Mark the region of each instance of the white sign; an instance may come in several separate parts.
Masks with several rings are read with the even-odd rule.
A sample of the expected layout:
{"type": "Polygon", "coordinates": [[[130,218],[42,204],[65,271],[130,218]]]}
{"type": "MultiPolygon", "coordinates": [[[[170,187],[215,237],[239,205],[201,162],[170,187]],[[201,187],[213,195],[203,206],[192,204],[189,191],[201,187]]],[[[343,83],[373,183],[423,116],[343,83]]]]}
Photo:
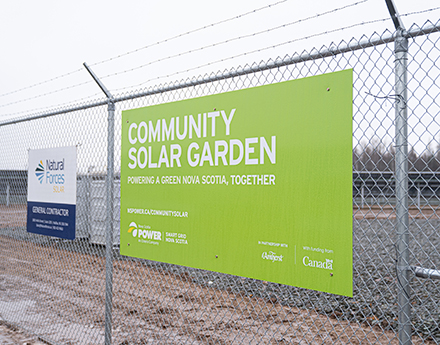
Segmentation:
{"type": "Polygon", "coordinates": [[[61,148],[42,149],[29,151],[28,186],[28,209],[27,228],[28,232],[68,239],[75,239],[76,188],[76,147],[59,147],[61,148]]]}

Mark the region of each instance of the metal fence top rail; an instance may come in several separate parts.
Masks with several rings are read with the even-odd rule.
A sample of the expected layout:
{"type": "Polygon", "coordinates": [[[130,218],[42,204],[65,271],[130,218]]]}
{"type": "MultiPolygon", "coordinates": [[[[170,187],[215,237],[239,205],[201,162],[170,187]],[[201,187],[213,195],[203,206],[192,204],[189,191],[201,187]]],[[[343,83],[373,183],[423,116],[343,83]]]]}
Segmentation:
{"type": "MultiPolygon", "coordinates": [[[[45,112],[28,115],[3,121],[0,121],[0,127],[27,121],[73,112],[106,105],[110,102],[115,103],[177,90],[210,83],[231,78],[278,68],[303,62],[320,59],[367,48],[393,42],[396,38],[396,32],[386,31],[381,35],[375,33],[369,38],[365,35],[358,40],[354,39],[347,43],[343,41],[338,45],[333,43],[328,47],[324,46],[319,50],[315,49],[310,52],[305,52],[265,62],[255,63],[249,66],[203,77],[195,77],[189,80],[183,81],[178,81],[139,92],[120,95],[111,100],[107,99],[101,99],[89,103],[77,104],[61,109],[57,109],[45,112]]],[[[429,33],[440,32],[440,20],[434,24],[428,20],[421,28],[414,23],[409,30],[403,33],[404,37],[411,38],[425,35],[429,33]]]]}

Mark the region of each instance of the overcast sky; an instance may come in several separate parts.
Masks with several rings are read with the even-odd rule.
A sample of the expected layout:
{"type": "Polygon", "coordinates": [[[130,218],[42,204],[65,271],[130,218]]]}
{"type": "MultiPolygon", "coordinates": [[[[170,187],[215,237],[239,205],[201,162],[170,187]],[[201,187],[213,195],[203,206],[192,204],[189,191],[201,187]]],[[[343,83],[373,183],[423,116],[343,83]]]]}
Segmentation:
{"type": "MultiPolygon", "coordinates": [[[[82,65],[86,61],[115,96],[168,82],[178,81],[252,64],[330,45],[383,33],[394,28],[384,0],[341,0],[327,1],[272,0],[208,1],[196,0],[178,1],[174,0],[150,1],[131,0],[117,1],[3,0],[0,15],[0,44],[2,48],[0,58],[0,121],[25,116],[105,97],[82,65]]],[[[2,142],[2,168],[27,169],[27,149],[53,147],[78,144],[78,171],[87,171],[92,164],[96,170],[105,171],[106,144],[106,116],[97,117],[93,126],[87,126],[89,112],[77,112],[67,127],[55,121],[45,122],[44,133],[39,132],[39,122],[27,122],[15,127],[0,127],[2,142]],[[48,136],[52,129],[57,134],[48,136]]],[[[373,75],[355,85],[353,146],[378,138],[388,148],[392,146],[394,133],[392,100],[375,101],[367,92],[392,93],[392,82],[382,82],[389,75],[391,66],[387,66],[386,72],[380,75],[382,81],[376,84],[373,75]]],[[[410,115],[409,143],[421,153],[428,147],[436,148],[440,139],[439,112],[434,87],[417,85],[418,93],[407,106],[418,110],[410,115]],[[429,103],[424,107],[417,104],[421,98],[429,103]]],[[[425,11],[440,6],[439,0],[394,0],[407,30],[414,22],[421,26],[428,20],[437,23],[440,17],[440,10],[425,11]],[[413,12],[424,12],[419,14],[405,15],[413,12]]],[[[430,51],[428,62],[436,61],[436,50],[431,47],[435,40],[429,40],[423,48],[430,51]]],[[[421,78],[428,82],[438,70],[428,66],[429,72],[423,70],[421,78]]],[[[379,59],[382,64],[392,64],[391,50],[387,49],[387,56],[379,59]]],[[[369,63],[374,63],[381,49],[367,51],[376,54],[369,63]]]]}
{"type": "MultiPolygon", "coordinates": [[[[12,117],[91,97],[102,96],[101,92],[82,66],[82,62],[87,62],[113,94],[166,82],[217,71],[287,55],[350,39],[394,29],[385,4],[385,0],[336,0],[332,1],[264,0],[235,0],[211,1],[193,0],[181,1],[173,0],[151,1],[130,0],[122,1],[107,0],[103,1],[79,0],[75,1],[43,0],[3,0],[0,15],[0,43],[2,48],[0,74],[0,118],[12,117]],[[237,16],[241,17],[159,44],[154,44],[190,31],[237,16]],[[285,27],[249,37],[244,37],[283,25],[285,27]],[[365,24],[333,32],[332,31],[361,23],[365,24]],[[386,20],[368,24],[368,22],[382,19],[386,20]],[[111,58],[115,59],[103,63],[95,64],[111,58]],[[229,40],[231,42],[208,46],[229,40]],[[203,68],[195,67],[213,63],[203,68]],[[66,77],[58,77],[74,71],[66,77]],[[43,82],[40,86],[28,87],[43,82]],[[289,44],[282,44],[289,41],[295,41],[289,44]],[[125,54],[138,49],[135,53],[125,54]],[[274,45],[278,47],[266,49],[274,45]]],[[[395,0],[399,13],[404,14],[440,7],[438,0],[395,0]]],[[[428,19],[435,22],[440,18],[440,11],[436,10],[416,15],[404,16],[402,20],[408,29],[413,22],[421,25],[428,19]]]]}

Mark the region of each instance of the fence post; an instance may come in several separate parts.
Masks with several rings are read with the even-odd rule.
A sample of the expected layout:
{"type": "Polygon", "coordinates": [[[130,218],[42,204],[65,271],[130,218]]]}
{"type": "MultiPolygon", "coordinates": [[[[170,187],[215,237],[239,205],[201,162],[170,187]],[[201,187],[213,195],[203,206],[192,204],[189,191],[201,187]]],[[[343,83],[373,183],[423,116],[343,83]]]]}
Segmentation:
{"type": "Polygon", "coordinates": [[[407,130],[407,63],[408,41],[402,29],[398,27],[395,43],[395,84],[396,100],[395,104],[396,158],[395,170],[396,184],[396,202],[397,252],[397,281],[399,316],[398,323],[399,345],[408,345],[412,343],[411,338],[411,320],[410,287],[409,241],[408,200],[408,144],[407,139],[408,135],[407,130]]]}
{"type": "Polygon", "coordinates": [[[417,186],[416,184],[417,192],[417,205],[420,212],[421,210],[421,187],[419,183],[417,186]]]}
{"type": "Polygon", "coordinates": [[[85,194],[86,198],[85,202],[86,208],[86,225],[87,233],[90,237],[92,233],[92,174],[94,166],[89,166],[85,182],[85,190],[86,190],[85,194]]]}
{"type": "Polygon", "coordinates": [[[362,184],[361,191],[361,209],[363,209],[365,205],[365,188],[364,184],[362,184]]]}
{"type": "Polygon", "coordinates": [[[10,185],[9,180],[6,187],[6,206],[9,206],[10,204],[10,185]]]}
{"type": "Polygon", "coordinates": [[[114,178],[114,120],[115,104],[113,100],[109,100],[108,107],[108,141],[107,164],[106,195],[106,210],[107,214],[106,221],[106,273],[105,296],[105,345],[111,345],[112,318],[112,302],[113,262],[113,210],[114,190],[113,186],[114,178]]]}
{"type": "Polygon", "coordinates": [[[107,165],[106,188],[106,237],[105,284],[105,345],[111,345],[112,321],[112,302],[113,262],[113,212],[114,190],[113,186],[114,180],[114,123],[115,103],[114,98],[104,85],[85,62],[84,66],[107,97],[108,101],[108,122],[107,165]]]}

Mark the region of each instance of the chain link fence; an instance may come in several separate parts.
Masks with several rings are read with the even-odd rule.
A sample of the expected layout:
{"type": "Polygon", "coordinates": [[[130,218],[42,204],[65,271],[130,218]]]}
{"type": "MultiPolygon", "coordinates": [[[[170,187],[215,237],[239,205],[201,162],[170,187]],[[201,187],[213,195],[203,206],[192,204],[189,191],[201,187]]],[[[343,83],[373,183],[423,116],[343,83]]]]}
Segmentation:
{"type": "Polygon", "coordinates": [[[440,281],[436,280],[440,266],[440,123],[438,119],[440,107],[439,23],[410,28],[404,35],[408,41],[407,66],[407,98],[403,101],[395,85],[406,80],[396,73],[395,33],[387,32],[322,48],[318,50],[256,64],[135,93],[119,94],[109,102],[115,105],[114,130],[108,133],[108,99],[0,123],[0,132],[3,144],[0,159],[0,321],[31,331],[49,344],[223,344],[352,344],[440,343],[440,281]],[[186,99],[327,73],[353,68],[353,298],[207,271],[121,256],[119,252],[121,114],[123,110],[186,99]],[[29,149],[74,145],[78,147],[76,240],[72,241],[26,233],[27,158],[29,149]],[[399,107],[407,108],[407,134],[396,130],[399,107]],[[396,173],[403,165],[399,161],[399,149],[408,147],[408,154],[401,150],[409,169],[400,180],[396,173]],[[406,248],[401,248],[401,226],[408,237],[406,248]],[[408,264],[403,267],[401,259],[406,249],[409,255],[408,264]],[[396,192],[403,182],[408,184],[403,196],[396,192]],[[109,138],[115,148],[108,157],[109,138]],[[106,202],[109,189],[113,191],[112,202],[106,202]],[[402,145],[395,140],[401,133],[405,137],[402,145]],[[109,226],[108,205],[112,208],[112,222],[109,226]],[[114,157],[114,169],[108,173],[108,166],[114,157]],[[112,188],[107,189],[105,181],[112,181],[112,188]],[[111,243],[106,236],[110,228],[111,243]]]}

